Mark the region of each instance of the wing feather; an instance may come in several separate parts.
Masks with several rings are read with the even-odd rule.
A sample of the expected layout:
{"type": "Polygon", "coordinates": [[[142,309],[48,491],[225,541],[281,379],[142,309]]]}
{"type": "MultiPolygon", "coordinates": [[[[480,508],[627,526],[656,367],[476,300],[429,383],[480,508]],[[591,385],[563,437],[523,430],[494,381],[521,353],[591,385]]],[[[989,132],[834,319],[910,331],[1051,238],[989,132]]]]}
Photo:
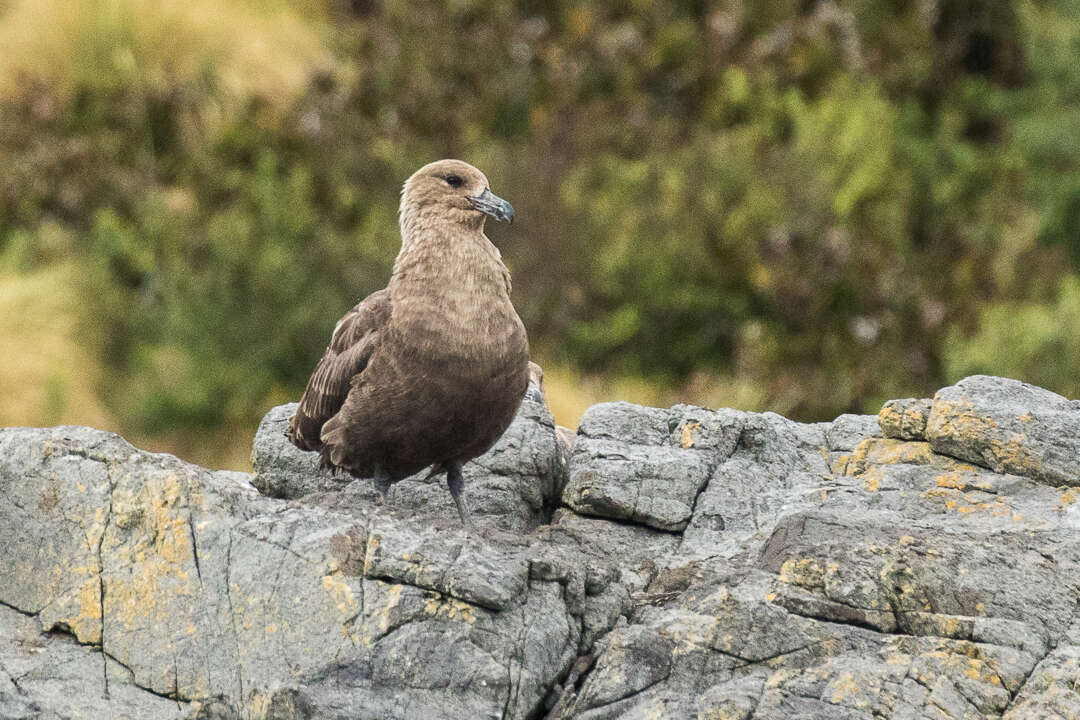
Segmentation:
{"type": "Polygon", "coordinates": [[[287,434],[290,441],[302,450],[316,450],[321,447],[320,432],[324,423],[338,412],[347,397],[353,378],[363,372],[378,344],[382,328],[388,323],[390,314],[390,296],[386,289],[373,293],[352,309],[338,322],[327,348],[311,376],[296,412],[290,422],[287,434]]]}

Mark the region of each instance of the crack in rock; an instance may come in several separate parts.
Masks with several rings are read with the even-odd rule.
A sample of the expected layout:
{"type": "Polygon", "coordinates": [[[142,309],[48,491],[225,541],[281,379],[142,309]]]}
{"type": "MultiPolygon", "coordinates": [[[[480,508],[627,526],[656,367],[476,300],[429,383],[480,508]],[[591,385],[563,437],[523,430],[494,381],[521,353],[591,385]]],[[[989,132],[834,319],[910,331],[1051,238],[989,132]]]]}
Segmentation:
{"type": "Polygon", "coordinates": [[[102,551],[105,538],[108,533],[112,517],[113,506],[112,502],[114,486],[111,469],[107,470],[108,488],[107,497],[109,502],[106,508],[104,525],[96,547],[96,554],[98,566],[100,625],[100,642],[102,653],[102,671],[104,686],[104,694],[106,698],[110,697],[107,658],[108,654],[105,648],[106,632],[106,615],[105,604],[106,600],[105,569],[102,551]]]}

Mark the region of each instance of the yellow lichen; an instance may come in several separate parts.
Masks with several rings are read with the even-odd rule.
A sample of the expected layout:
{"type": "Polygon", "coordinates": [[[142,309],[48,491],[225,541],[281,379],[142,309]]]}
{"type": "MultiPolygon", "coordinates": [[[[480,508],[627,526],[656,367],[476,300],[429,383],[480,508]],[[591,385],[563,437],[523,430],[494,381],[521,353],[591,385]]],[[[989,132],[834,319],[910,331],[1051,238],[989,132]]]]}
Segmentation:
{"type": "Polygon", "coordinates": [[[814,558],[789,558],[782,563],[778,577],[780,581],[788,584],[805,587],[821,587],[824,583],[824,571],[814,558]]]}
{"type": "Polygon", "coordinates": [[[830,684],[831,690],[830,701],[835,704],[839,704],[853,694],[857,693],[859,689],[852,674],[846,672],[841,674],[834,680],[830,684]]]}
{"type": "Polygon", "coordinates": [[[695,444],[693,434],[694,431],[700,428],[700,423],[693,421],[689,421],[682,427],[681,434],[681,443],[683,448],[686,449],[692,448],[695,444]]]}
{"type": "Polygon", "coordinates": [[[352,588],[339,575],[323,575],[320,583],[330,596],[342,617],[352,617],[359,609],[359,604],[352,588]]]}
{"type": "Polygon", "coordinates": [[[467,603],[450,597],[445,598],[438,594],[433,594],[425,603],[425,612],[431,615],[448,619],[462,621],[470,625],[476,623],[476,608],[467,603]]]}
{"type": "Polygon", "coordinates": [[[888,406],[884,406],[879,412],[878,417],[881,424],[890,423],[888,424],[898,425],[903,415],[897,411],[894,407],[888,406]]]}
{"type": "Polygon", "coordinates": [[[73,618],[64,619],[80,641],[86,643],[101,643],[101,610],[100,581],[96,576],[86,580],[78,591],[78,615],[73,618]]]}
{"type": "Polygon", "coordinates": [[[783,683],[791,674],[788,670],[782,669],[776,671],[767,678],[765,685],[766,688],[770,689],[774,689],[781,686],[783,683]]]}
{"type": "Polygon", "coordinates": [[[381,542],[378,535],[372,535],[368,540],[368,541],[365,553],[364,566],[364,570],[365,574],[370,574],[373,568],[374,558],[378,551],[381,542]]]}
{"type": "Polygon", "coordinates": [[[877,466],[900,464],[910,464],[928,466],[952,471],[977,470],[974,466],[933,452],[928,442],[922,441],[908,441],[895,439],[867,438],[857,445],[844,468],[844,475],[862,475],[877,466]]]}
{"type": "Polygon", "coordinates": [[[935,479],[937,486],[941,487],[957,489],[959,490],[965,488],[965,482],[958,472],[952,472],[939,475],[935,479]]]}

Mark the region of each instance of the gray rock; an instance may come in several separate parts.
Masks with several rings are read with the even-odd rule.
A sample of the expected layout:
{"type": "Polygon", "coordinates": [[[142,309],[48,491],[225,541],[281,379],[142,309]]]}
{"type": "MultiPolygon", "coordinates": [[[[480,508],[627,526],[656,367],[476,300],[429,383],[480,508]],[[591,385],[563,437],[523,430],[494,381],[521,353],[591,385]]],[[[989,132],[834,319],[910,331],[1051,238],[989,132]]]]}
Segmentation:
{"type": "Polygon", "coordinates": [[[256,473],[251,482],[263,494],[273,498],[292,499],[301,497],[317,492],[338,490],[353,481],[349,474],[319,470],[319,454],[312,452],[304,452],[288,442],[282,442],[290,419],[299,405],[295,402],[271,408],[259,424],[253,442],[251,461],[256,473]]]}
{"type": "Polygon", "coordinates": [[[824,429],[827,447],[831,451],[851,451],[861,442],[867,438],[880,436],[878,417],[870,415],[843,414],[837,417],[832,423],[828,423],[824,429]]]}
{"type": "Polygon", "coordinates": [[[909,440],[926,440],[926,426],[932,407],[932,400],[911,398],[886,401],[877,417],[878,422],[885,437],[909,440]]]}
{"type": "Polygon", "coordinates": [[[1058,647],[1040,662],[1034,669],[1003,716],[1003,720],[1027,720],[1037,718],[1064,718],[1075,717],[1080,703],[1080,694],[1077,689],[1080,678],[1080,647],[1072,645],[1058,647]]]}
{"type": "Polygon", "coordinates": [[[741,414],[680,406],[667,410],[637,407],[626,403],[605,403],[590,408],[582,418],[572,459],[570,480],[563,493],[563,501],[576,512],[644,524],[662,530],[676,531],[684,529],[690,519],[697,498],[717,463],[732,452],[741,430],[741,414]]]}
{"type": "Polygon", "coordinates": [[[934,399],[926,430],[927,436],[935,452],[953,456],[1000,472],[1017,474],[1053,485],[1080,485],[1080,412],[1072,402],[1057,394],[1016,380],[978,375],[966,378],[955,385],[939,390],[934,399]]]}
{"type": "Polygon", "coordinates": [[[457,538],[435,528],[416,529],[399,523],[377,523],[369,530],[363,569],[366,576],[413,585],[495,611],[504,610],[517,602],[525,591],[529,572],[528,563],[519,551],[484,542],[464,532],[456,533],[457,538]]]}
{"type": "Polygon", "coordinates": [[[774,414],[744,414],[737,447],[713,472],[707,486],[698,498],[693,517],[684,533],[681,551],[685,556],[714,554],[730,551],[751,536],[772,527],[783,510],[812,500],[812,494],[823,486],[828,471],[825,432],[812,438],[817,444],[807,443],[806,434],[813,426],[801,426],[774,414]]]}
{"type": "Polygon", "coordinates": [[[401,482],[381,507],[364,479],[343,484],[299,466],[275,428],[289,411],[275,408],[257,439],[258,485],[293,501],[259,495],[244,474],[210,471],[133,448],[117,436],[82,428],[0,429],[0,717],[369,718],[754,718],[968,718],[979,720],[1080,717],[1080,505],[1077,487],[1054,487],[1067,473],[1074,403],[1013,381],[978,377],[939,392],[922,437],[915,421],[878,427],[875,416],[842,416],[831,423],[799,424],[776,415],[677,406],[663,410],[616,403],[590,409],[576,438],[568,485],[560,488],[564,454],[539,400],[520,414],[514,432],[473,470],[480,531],[465,531],[441,488],[416,478],[401,482]]]}
{"type": "Polygon", "coordinates": [[[667,557],[623,625],[596,642],[596,665],[575,688],[563,688],[556,706],[559,718],[729,717],[790,718],[1072,717],[1080,713],[1080,697],[1069,685],[1080,681],[1075,649],[1078,624],[1073,621],[1080,589],[1072,580],[1080,568],[1079,514],[1075,490],[1057,490],[1019,475],[998,473],[936,453],[929,443],[884,439],[870,429],[848,435],[826,424],[822,446],[813,448],[814,426],[790,427],[773,416],[747,414],[736,450],[717,469],[699,498],[678,550],[667,557]]]}
{"type": "MultiPolygon", "coordinates": [[[[115,435],[83,428],[23,429],[0,429],[0,604],[19,611],[40,633],[71,633],[84,656],[95,656],[97,678],[107,662],[127,675],[116,683],[146,697],[144,707],[168,695],[170,708],[205,716],[290,717],[288,707],[312,717],[335,716],[339,688],[349,696],[340,716],[399,717],[431,716],[526,717],[575,660],[587,603],[569,597],[563,582],[529,578],[529,548],[518,536],[493,531],[490,539],[461,529],[448,506],[405,520],[396,512],[382,513],[354,493],[347,512],[260,496],[244,473],[206,471],[168,456],[140,452],[115,435]]],[[[47,707],[46,685],[24,684],[6,677],[2,703],[47,707]]],[[[113,704],[103,700],[98,718],[129,712],[125,694],[113,704]]],[[[593,635],[607,630],[596,626],[612,615],[599,608],[591,619],[593,635]]],[[[522,455],[522,475],[535,467],[522,455]]]]}
{"type": "Polygon", "coordinates": [[[353,644],[342,628],[358,601],[359,580],[340,576],[328,539],[354,528],[352,517],[334,517],[321,510],[287,506],[262,498],[240,473],[212,473],[169,456],[139,452],[117,436],[83,428],[58,428],[50,430],[11,429],[0,432],[0,534],[17,530],[17,541],[0,543],[1,566],[24,581],[0,584],[0,601],[36,617],[43,631],[59,629],[72,633],[80,643],[97,646],[131,672],[135,684],[157,693],[189,699],[224,697],[236,708],[244,706],[256,688],[299,668],[323,666],[353,644]]]}
{"type": "Polygon", "coordinates": [[[138,720],[142,718],[181,718],[193,710],[192,703],[161,697],[135,685],[131,673],[114,660],[81,645],[68,633],[43,633],[37,619],[0,604],[0,717],[12,720],[27,718],[50,718],[138,720]]]}

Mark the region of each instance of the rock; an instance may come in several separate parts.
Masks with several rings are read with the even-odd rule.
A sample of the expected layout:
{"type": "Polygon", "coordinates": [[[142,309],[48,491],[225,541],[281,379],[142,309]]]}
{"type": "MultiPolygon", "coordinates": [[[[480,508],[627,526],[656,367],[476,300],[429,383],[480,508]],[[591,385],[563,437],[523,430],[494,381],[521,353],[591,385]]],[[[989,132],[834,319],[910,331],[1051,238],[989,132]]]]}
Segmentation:
{"type": "MultiPolygon", "coordinates": [[[[117,436],[85,428],[0,429],[0,607],[13,608],[58,659],[77,652],[99,658],[93,667],[99,680],[106,664],[122,676],[116,687],[130,687],[146,707],[166,696],[172,712],[261,717],[301,710],[313,717],[412,717],[419,716],[526,717],[575,661],[586,605],[570,603],[563,582],[529,578],[530,548],[516,536],[488,539],[462,530],[448,507],[403,520],[397,512],[379,516],[372,505],[353,493],[348,512],[261,496],[243,473],[211,472],[168,456],[139,451],[117,436]],[[341,687],[353,700],[333,700],[341,687]]],[[[15,674],[0,685],[0,705],[47,707],[51,701],[47,685],[21,682],[15,674]]],[[[126,689],[114,705],[94,716],[118,716],[128,708],[126,689]]],[[[522,476],[535,470],[534,456],[520,453],[522,476]]],[[[514,488],[521,477],[508,476],[507,485],[514,488]]]]}
{"type": "Polygon", "coordinates": [[[511,436],[474,469],[482,529],[463,530],[441,488],[412,478],[381,507],[366,483],[311,475],[274,427],[289,410],[272,410],[257,441],[257,485],[292,500],[260,495],[246,474],[210,471],[134,448],[117,436],[84,428],[0,429],[0,717],[365,718],[754,718],[972,718],[1080,717],[1080,514],[1079,489],[1050,485],[1066,475],[1075,403],[1013,381],[975,377],[937,393],[924,434],[917,431],[924,402],[889,402],[901,420],[848,415],[829,423],[799,424],[777,415],[678,406],[666,410],[613,402],[588,410],[576,439],[566,488],[560,487],[565,455],[539,399],[523,407],[511,436]],[[1009,465],[999,449],[1009,446],[1026,462],[1009,465]]]}
{"type": "Polygon", "coordinates": [[[1080,648],[1072,645],[1054,650],[1038,664],[1006,713],[1002,716],[1003,720],[1025,720],[1029,718],[1050,718],[1075,716],[1077,708],[1080,704],[1080,694],[1077,689],[1077,680],[1080,676],[1080,648]]]}
{"type": "Polygon", "coordinates": [[[194,709],[192,703],[161,697],[135,685],[131,673],[115,661],[77,643],[73,636],[44,633],[37,619],[0,604],[0,718],[111,718],[136,720],[140,718],[181,718],[194,709]]]}
{"type": "Polygon", "coordinates": [[[910,399],[892,400],[885,403],[877,416],[877,420],[885,437],[908,440],[926,440],[926,427],[932,406],[932,401],[928,399],[910,399]]]}
{"type": "Polygon", "coordinates": [[[830,451],[849,451],[865,439],[880,436],[879,421],[878,417],[870,415],[843,414],[839,416],[831,423],[826,423],[824,429],[827,445],[830,451]]]}
{"type": "Polygon", "coordinates": [[[356,521],[313,508],[291,507],[261,497],[241,473],[210,472],[168,456],[140,452],[117,436],[83,428],[58,428],[50,430],[13,429],[0,432],[0,545],[24,551],[1,562],[7,571],[0,588],[0,602],[36,616],[42,631],[69,631],[80,643],[100,647],[132,674],[134,684],[157,693],[191,699],[225,697],[238,709],[250,699],[250,690],[298,668],[323,666],[353,644],[346,632],[360,589],[360,579],[341,576],[328,539],[352,531],[356,521]],[[14,528],[19,533],[14,543],[4,536],[14,528]]]}
{"type": "Polygon", "coordinates": [[[1021,475],[999,473],[936,452],[929,442],[882,438],[863,421],[848,417],[824,426],[796,426],[774,416],[746,414],[737,447],[717,468],[700,495],[678,550],[667,556],[623,624],[596,642],[596,667],[557,699],[558,718],[730,717],[789,718],[1069,717],[1080,713],[1080,698],[1068,685],[1079,681],[1075,612],[1080,590],[1071,580],[1080,566],[1079,514],[1074,490],[1059,491],[1021,475]],[[649,670],[640,668],[648,652],[649,670]],[[815,449],[815,434],[825,436],[815,449]]]}
{"type": "Polygon", "coordinates": [[[934,453],[929,443],[922,441],[906,441],[888,438],[868,438],[857,445],[847,457],[844,473],[852,475],[862,475],[869,469],[874,467],[900,464],[909,465],[926,465],[945,470],[972,471],[978,470],[977,466],[962,462],[951,457],[934,453]]]}
{"type": "Polygon", "coordinates": [[[670,410],[641,409],[626,403],[605,403],[590,408],[582,418],[571,463],[573,469],[562,500],[576,512],[608,518],[637,522],[662,530],[676,531],[684,529],[690,519],[696,499],[717,463],[734,449],[741,428],[739,413],[712,412],[678,405],[670,410]]]}
{"type": "Polygon", "coordinates": [[[738,444],[729,457],[717,466],[697,502],[692,520],[683,536],[682,553],[687,556],[716,554],[730,551],[751,536],[773,525],[782,509],[808,497],[811,492],[821,487],[828,470],[825,431],[820,428],[799,425],[772,413],[758,414],[747,413],[740,418],[738,444]]]}
{"type": "Polygon", "coordinates": [[[1016,380],[976,375],[941,390],[935,395],[926,430],[927,436],[935,452],[953,456],[999,472],[1019,474],[1052,485],[1080,485],[1080,412],[1074,403],[1057,394],[1016,380]]]}
{"type": "Polygon", "coordinates": [[[298,406],[298,402],[272,407],[259,424],[254,438],[251,461],[256,472],[251,483],[262,493],[270,497],[286,499],[294,499],[318,492],[339,490],[354,479],[348,474],[320,470],[318,454],[313,452],[304,452],[287,442],[282,443],[290,419],[298,406]]]}
{"type": "Polygon", "coordinates": [[[508,609],[525,591],[529,572],[528,563],[520,551],[483,542],[463,532],[459,542],[448,542],[447,533],[436,528],[417,529],[397,523],[380,523],[369,528],[363,564],[364,576],[413,585],[442,595],[496,611],[508,609]]]}

